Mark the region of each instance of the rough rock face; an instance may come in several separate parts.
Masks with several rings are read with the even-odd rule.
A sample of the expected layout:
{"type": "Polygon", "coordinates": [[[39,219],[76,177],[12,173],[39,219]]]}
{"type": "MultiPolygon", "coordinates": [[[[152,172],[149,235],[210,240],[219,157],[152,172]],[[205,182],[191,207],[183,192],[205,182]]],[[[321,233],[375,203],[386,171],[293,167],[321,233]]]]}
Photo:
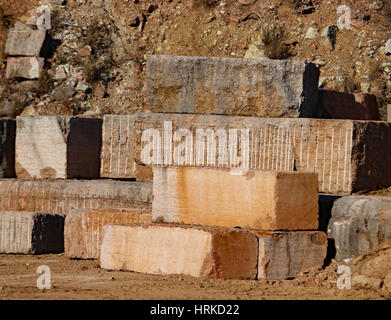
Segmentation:
{"type": "Polygon", "coordinates": [[[65,249],[65,253],[69,258],[88,259],[99,259],[102,240],[102,229],[104,225],[111,223],[152,223],[152,217],[150,209],[137,208],[119,209],[110,209],[74,209],[68,214],[65,220],[65,229],[64,233],[65,249]]]}
{"type": "Polygon", "coordinates": [[[0,179],[0,210],[5,211],[22,211],[67,214],[74,208],[85,209],[122,208],[151,208],[152,196],[152,185],[148,183],[121,181],[99,180],[88,181],[78,180],[32,180],[0,179]]]}
{"type": "Polygon", "coordinates": [[[342,260],[347,259],[369,252],[384,240],[391,239],[391,198],[387,197],[361,196],[347,196],[336,200],[333,206],[332,213],[332,217],[329,222],[328,233],[328,237],[335,240],[336,254],[336,260],[342,260]]]}
{"type": "Polygon", "coordinates": [[[9,79],[21,78],[32,79],[38,79],[40,76],[43,69],[44,63],[44,58],[30,57],[17,57],[19,58],[7,57],[6,78],[9,79]]]}
{"type": "Polygon", "coordinates": [[[103,227],[103,239],[100,262],[102,268],[114,270],[124,270],[154,274],[181,274],[204,278],[225,279],[256,279],[257,273],[258,242],[256,237],[250,233],[239,229],[234,229],[180,226],[172,225],[154,225],[108,224],[103,227]]]}
{"type": "Polygon", "coordinates": [[[311,117],[316,114],[319,71],[315,65],[303,61],[282,60],[226,58],[152,55],[148,55],[147,60],[146,78],[143,93],[152,112],[164,112],[206,114],[241,115],[268,117],[311,117]]]}
{"type": "Polygon", "coordinates": [[[31,179],[60,178],[83,178],[88,179],[99,178],[100,168],[101,132],[102,120],[98,119],[79,118],[68,116],[24,116],[17,118],[16,145],[16,173],[18,178],[31,179]]]}
{"type": "Polygon", "coordinates": [[[1,119],[0,122],[0,178],[13,178],[16,176],[15,171],[15,143],[16,127],[16,123],[14,119],[1,119]]]}
{"type": "Polygon", "coordinates": [[[350,93],[325,90],[319,90],[319,105],[322,113],[322,117],[325,117],[333,119],[343,119],[366,120],[380,120],[379,109],[376,96],[371,94],[361,93],[350,93]]]}
{"type": "Polygon", "coordinates": [[[0,253],[14,253],[33,254],[56,253],[60,253],[64,251],[64,215],[55,214],[8,211],[0,211],[0,253]]]}
{"type": "Polygon", "coordinates": [[[10,29],[5,46],[5,53],[10,56],[24,56],[39,57],[40,53],[42,47],[46,36],[46,30],[33,30],[18,23],[17,28],[10,29]]]}
{"type": "Polygon", "coordinates": [[[259,230],[316,230],[318,226],[318,174],[309,173],[251,170],[243,174],[236,174],[227,169],[181,167],[175,168],[154,168],[153,170],[153,193],[154,197],[152,207],[153,221],[186,224],[199,224],[207,226],[232,227],[246,227],[259,230]]]}
{"type": "Polygon", "coordinates": [[[256,234],[259,239],[258,277],[258,279],[274,280],[285,279],[294,277],[299,273],[312,268],[322,267],[326,257],[327,247],[327,237],[326,233],[317,231],[306,231],[302,232],[282,232],[260,233],[256,234]]]}
{"type": "Polygon", "coordinates": [[[317,172],[319,179],[319,192],[337,195],[349,194],[363,190],[372,190],[391,186],[391,173],[387,166],[391,161],[391,150],[386,142],[391,140],[391,124],[386,122],[318,119],[293,119],[200,115],[145,113],[121,116],[109,115],[104,116],[101,162],[101,176],[112,178],[135,178],[141,181],[152,181],[151,164],[163,166],[193,166],[262,169],[268,170],[317,172]]]}

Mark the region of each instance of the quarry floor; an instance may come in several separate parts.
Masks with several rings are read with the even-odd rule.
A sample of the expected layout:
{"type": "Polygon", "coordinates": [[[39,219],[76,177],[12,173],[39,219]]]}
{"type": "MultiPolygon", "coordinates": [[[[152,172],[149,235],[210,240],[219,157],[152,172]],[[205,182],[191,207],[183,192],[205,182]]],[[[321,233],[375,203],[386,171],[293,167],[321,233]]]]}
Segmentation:
{"type": "Polygon", "coordinates": [[[0,254],[0,300],[52,300],[60,299],[67,300],[71,299],[100,300],[106,299],[147,300],[244,300],[248,299],[253,300],[308,300],[342,300],[346,299],[351,300],[384,299],[379,293],[360,289],[339,290],[335,282],[327,279],[327,275],[323,277],[324,281],[314,281],[314,275],[303,275],[291,280],[278,281],[234,280],[222,280],[198,279],[181,275],[169,276],[148,275],[130,272],[105,270],[100,268],[98,260],[71,260],[62,254],[40,255],[12,255],[0,254]],[[41,275],[37,273],[37,268],[41,265],[46,265],[50,267],[52,289],[45,289],[41,290],[37,288],[37,280],[41,275]]]}

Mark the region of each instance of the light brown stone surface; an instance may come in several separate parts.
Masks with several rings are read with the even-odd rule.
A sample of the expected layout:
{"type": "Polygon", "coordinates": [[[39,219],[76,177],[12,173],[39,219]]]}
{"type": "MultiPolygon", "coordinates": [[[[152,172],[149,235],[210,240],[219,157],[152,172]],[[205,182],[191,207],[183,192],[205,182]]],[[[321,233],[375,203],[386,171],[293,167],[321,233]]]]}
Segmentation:
{"type": "Polygon", "coordinates": [[[363,190],[371,190],[391,186],[391,171],[387,169],[391,160],[391,150],[387,144],[391,139],[391,124],[386,122],[318,119],[286,119],[224,116],[138,113],[134,115],[108,115],[104,117],[101,162],[101,176],[113,178],[135,178],[140,181],[152,181],[151,163],[168,166],[245,167],[243,168],[289,171],[293,170],[319,173],[319,192],[331,194],[348,194],[363,190]]]}
{"type": "Polygon", "coordinates": [[[322,117],[334,119],[343,119],[366,120],[380,120],[379,109],[376,96],[371,94],[363,93],[350,93],[327,90],[319,90],[319,102],[320,110],[322,113],[322,117]]]}
{"type": "Polygon", "coordinates": [[[21,78],[30,79],[38,79],[40,76],[43,69],[44,63],[44,59],[35,57],[18,57],[16,58],[12,57],[8,57],[7,59],[6,74],[6,78],[9,79],[21,78]]]}
{"type": "Polygon", "coordinates": [[[318,226],[318,177],[315,173],[250,170],[243,174],[236,174],[227,169],[185,167],[169,168],[162,168],[154,167],[153,195],[152,212],[154,222],[164,222],[184,224],[198,224],[208,226],[231,227],[246,227],[259,230],[316,230],[318,226]]]}
{"type": "Polygon", "coordinates": [[[101,131],[102,119],[81,118],[66,116],[21,116],[17,118],[16,143],[16,157],[15,161],[16,165],[16,174],[18,178],[28,179],[67,178],[79,178],[90,179],[99,178],[100,170],[101,131]]]}
{"type": "Polygon", "coordinates": [[[294,277],[299,273],[314,267],[319,268],[323,266],[327,251],[327,237],[326,233],[317,231],[300,231],[296,232],[280,232],[256,233],[259,240],[258,275],[258,279],[275,280],[280,280],[294,277]]]}
{"type": "Polygon", "coordinates": [[[151,210],[139,208],[115,209],[108,208],[106,209],[74,209],[68,214],[65,220],[64,240],[65,244],[65,253],[69,258],[88,259],[99,259],[102,240],[102,229],[104,225],[111,223],[151,223],[152,219],[151,210]]]}
{"type": "Polygon", "coordinates": [[[152,200],[152,185],[148,183],[122,181],[100,180],[30,180],[8,179],[0,179],[0,210],[5,211],[22,211],[67,214],[73,209],[131,208],[135,207],[144,208],[150,208],[152,200]]]}
{"type": "Polygon", "coordinates": [[[42,47],[46,36],[46,30],[33,30],[27,27],[21,27],[10,29],[5,46],[5,54],[12,56],[32,56],[39,57],[40,53],[42,47]]]}
{"type": "Polygon", "coordinates": [[[315,116],[317,107],[319,70],[314,64],[302,61],[286,60],[254,59],[207,57],[175,56],[161,55],[150,55],[147,57],[146,78],[143,93],[152,112],[164,112],[205,114],[243,115],[269,117],[310,117],[315,116]]]}
{"type": "Polygon", "coordinates": [[[64,251],[64,215],[52,214],[15,211],[0,211],[0,253],[40,254],[47,253],[60,253],[64,251]]]}
{"type": "Polygon", "coordinates": [[[257,275],[258,242],[255,236],[245,231],[237,229],[178,226],[174,225],[120,225],[110,224],[103,227],[103,240],[101,251],[100,266],[105,269],[130,271],[154,274],[181,274],[204,278],[233,279],[255,279],[257,275]]]}

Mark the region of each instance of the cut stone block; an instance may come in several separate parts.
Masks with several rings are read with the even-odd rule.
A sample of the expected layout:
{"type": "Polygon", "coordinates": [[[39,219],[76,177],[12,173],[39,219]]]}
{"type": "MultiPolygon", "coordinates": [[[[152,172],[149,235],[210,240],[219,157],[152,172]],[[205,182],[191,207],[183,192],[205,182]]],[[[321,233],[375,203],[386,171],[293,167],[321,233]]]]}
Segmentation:
{"type": "Polygon", "coordinates": [[[95,210],[87,209],[76,209],[71,211],[67,216],[65,222],[64,241],[65,239],[65,253],[69,258],[90,259],[99,259],[102,240],[102,229],[104,225],[112,223],[152,223],[152,217],[150,209],[142,209],[138,208],[128,209],[112,209],[101,209],[95,210]]]}
{"type": "Polygon", "coordinates": [[[16,58],[8,57],[7,59],[6,74],[6,78],[9,79],[21,78],[30,79],[38,79],[40,76],[43,69],[44,63],[44,59],[35,57],[20,57],[16,58]]]}
{"type": "Polygon", "coordinates": [[[16,177],[15,168],[15,145],[16,125],[16,121],[13,119],[1,119],[0,122],[0,178],[12,178],[16,177]]]}
{"type": "Polygon", "coordinates": [[[152,184],[126,181],[95,180],[91,181],[75,180],[29,180],[7,179],[0,179],[0,210],[5,211],[25,211],[34,212],[55,213],[67,215],[73,209],[93,209],[116,208],[151,208],[152,196],[152,184]]]}
{"type": "Polygon", "coordinates": [[[72,116],[23,116],[17,118],[16,143],[16,173],[18,178],[27,179],[38,179],[59,178],[68,179],[75,178],[90,179],[99,178],[100,174],[100,157],[102,133],[102,119],[70,117],[72,116]]]}
{"type": "Polygon", "coordinates": [[[332,216],[329,223],[328,230],[328,237],[334,240],[336,252],[336,260],[340,261],[367,253],[373,249],[383,241],[391,239],[391,197],[359,196],[347,196],[336,200],[332,209],[332,216]]]}
{"type": "Polygon", "coordinates": [[[304,231],[302,232],[286,232],[258,233],[259,245],[258,272],[258,279],[273,280],[281,280],[294,277],[299,273],[314,267],[322,267],[326,257],[327,247],[327,237],[326,233],[317,231],[304,231]]]}
{"type": "Polygon", "coordinates": [[[133,115],[108,115],[104,117],[101,162],[101,176],[108,178],[135,178],[140,181],[152,181],[151,164],[166,166],[192,166],[260,169],[268,170],[318,172],[320,192],[335,195],[349,194],[363,190],[372,190],[389,187],[391,183],[391,171],[387,169],[391,160],[391,149],[388,144],[391,139],[391,124],[386,122],[318,119],[293,119],[197,115],[140,113],[133,115]]]}
{"type": "Polygon", "coordinates": [[[318,178],[316,173],[309,173],[250,170],[244,174],[235,175],[228,169],[198,168],[183,167],[173,168],[156,168],[152,169],[154,175],[152,213],[154,222],[163,222],[185,224],[198,224],[208,226],[249,228],[260,230],[316,230],[318,226],[318,178]]]}
{"type": "Polygon", "coordinates": [[[0,253],[42,254],[47,253],[60,253],[64,251],[64,216],[57,214],[36,213],[28,212],[0,211],[0,253]]]}
{"type": "Polygon", "coordinates": [[[283,60],[202,57],[156,55],[149,55],[147,59],[146,78],[143,93],[152,112],[164,112],[202,114],[242,115],[269,117],[311,117],[316,115],[319,71],[314,64],[302,61],[283,60]]]}
{"type": "Polygon", "coordinates": [[[183,274],[203,278],[226,279],[256,279],[257,273],[258,242],[256,237],[248,232],[238,229],[176,226],[172,225],[122,225],[108,224],[103,227],[103,241],[101,249],[100,266],[105,269],[130,271],[161,275],[166,274],[183,274]]]}
{"type": "Polygon", "coordinates": [[[322,117],[337,119],[371,120],[380,120],[379,110],[376,96],[371,94],[361,93],[350,93],[325,90],[319,90],[319,100],[320,112],[322,112],[322,117]]]}
{"type": "Polygon", "coordinates": [[[46,37],[46,30],[33,30],[26,27],[18,27],[9,31],[5,46],[5,53],[10,56],[25,56],[38,57],[42,48],[44,41],[46,37]]]}

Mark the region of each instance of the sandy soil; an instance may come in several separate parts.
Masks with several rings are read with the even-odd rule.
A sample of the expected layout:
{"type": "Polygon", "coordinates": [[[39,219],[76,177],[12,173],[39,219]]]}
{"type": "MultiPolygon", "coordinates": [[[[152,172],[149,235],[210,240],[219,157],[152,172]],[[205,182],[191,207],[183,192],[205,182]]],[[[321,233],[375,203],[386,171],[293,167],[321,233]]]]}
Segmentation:
{"type": "Polygon", "coordinates": [[[185,300],[189,299],[202,300],[230,300],[249,299],[253,300],[276,299],[287,300],[302,299],[383,299],[382,294],[369,290],[339,290],[336,286],[335,275],[324,270],[303,274],[292,280],[278,281],[253,281],[197,279],[184,276],[164,276],[148,275],[129,272],[117,272],[100,269],[98,261],[70,260],[62,254],[33,256],[29,255],[0,255],[0,299],[112,299],[165,300],[176,299],[185,300]],[[39,265],[48,265],[51,270],[51,281],[53,288],[49,290],[39,290],[36,285],[39,276],[36,272],[39,265]]]}

